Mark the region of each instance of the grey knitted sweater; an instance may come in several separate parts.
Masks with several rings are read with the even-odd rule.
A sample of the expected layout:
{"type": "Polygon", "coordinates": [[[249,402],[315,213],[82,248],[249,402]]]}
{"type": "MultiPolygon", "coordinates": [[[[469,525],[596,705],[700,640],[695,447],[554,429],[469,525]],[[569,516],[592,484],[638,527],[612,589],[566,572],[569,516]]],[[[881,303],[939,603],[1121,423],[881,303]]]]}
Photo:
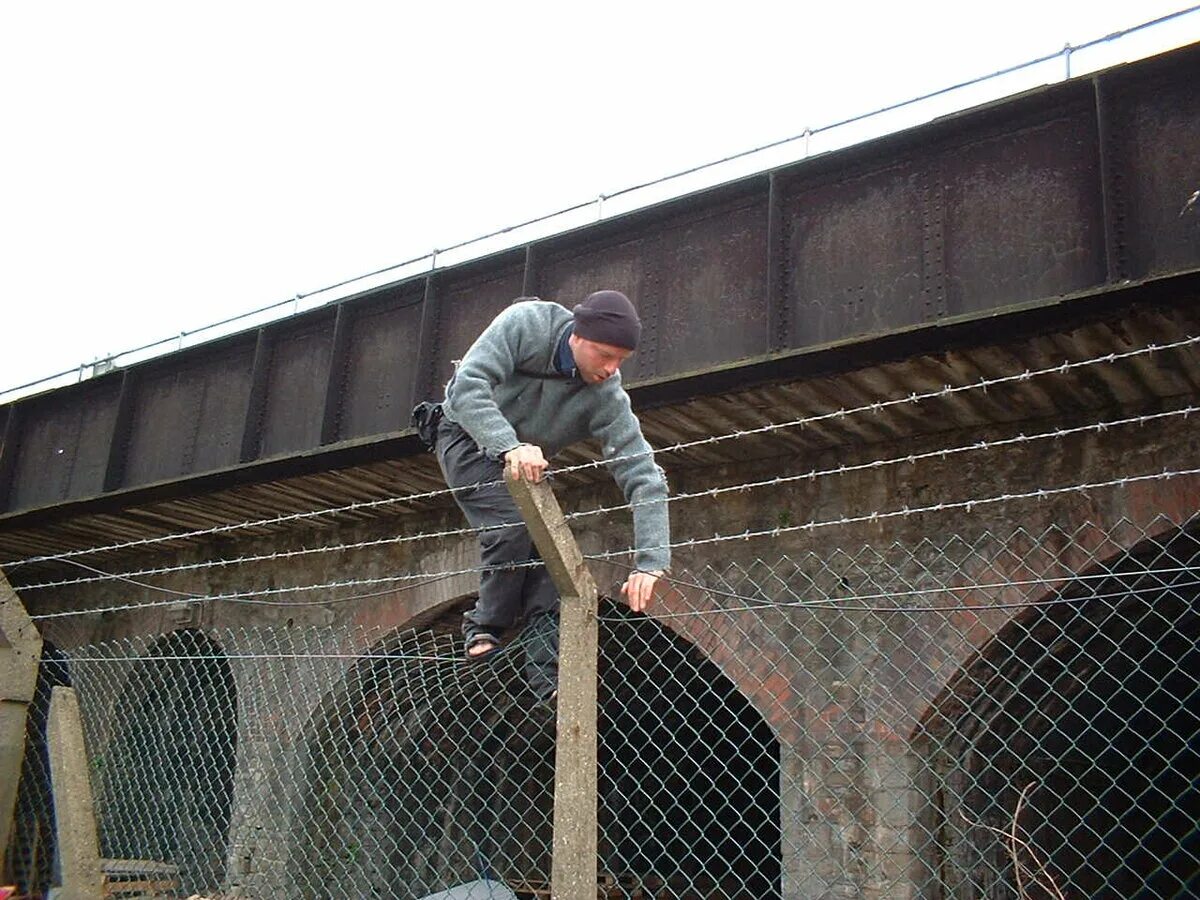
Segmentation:
{"type": "Polygon", "coordinates": [[[469,348],[446,387],[443,414],[466,430],[485,453],[495,458],[522,443],[537,444],[548,459],[567,446],[593,437],[599,439],[606,463],[633,510],[637,568],[644,571],[666,570],[670,562],[666,480],[643,436],[618,373],[598,384],[587,384],[578,379],[559,375],[554,366],[555,349],[573,318],[571,311],[556,303],[533,299],[516,302],[498,315],[469,348]]]}

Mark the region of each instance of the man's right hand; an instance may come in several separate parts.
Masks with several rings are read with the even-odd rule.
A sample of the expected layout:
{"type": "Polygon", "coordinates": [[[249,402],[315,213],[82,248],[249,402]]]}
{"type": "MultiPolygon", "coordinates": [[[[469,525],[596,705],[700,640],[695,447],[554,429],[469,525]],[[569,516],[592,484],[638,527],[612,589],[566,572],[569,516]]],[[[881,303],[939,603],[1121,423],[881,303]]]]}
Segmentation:
{"type": "Polygon", "coordinates": [[[540,447],[530,444],[521,444],[505,453],[505,464],[507,478],[518,481],[523,480],[533,483],[542,481],[547,464],[540,447]]]}

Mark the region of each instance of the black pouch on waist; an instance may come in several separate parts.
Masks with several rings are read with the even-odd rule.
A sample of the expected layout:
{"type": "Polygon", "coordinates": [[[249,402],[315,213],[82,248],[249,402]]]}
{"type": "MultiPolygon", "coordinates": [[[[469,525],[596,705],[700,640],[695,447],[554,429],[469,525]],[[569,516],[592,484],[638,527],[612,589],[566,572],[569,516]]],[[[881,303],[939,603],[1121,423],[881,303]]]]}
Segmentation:
{"type": "Polygon", "coordinates": [[[441,404],[426,401],[419,404],[412,410],[412,423],[416,429],[420,440],[429,451],[434,451],[436,443],[438,425],[443,416],[441,404]]]}

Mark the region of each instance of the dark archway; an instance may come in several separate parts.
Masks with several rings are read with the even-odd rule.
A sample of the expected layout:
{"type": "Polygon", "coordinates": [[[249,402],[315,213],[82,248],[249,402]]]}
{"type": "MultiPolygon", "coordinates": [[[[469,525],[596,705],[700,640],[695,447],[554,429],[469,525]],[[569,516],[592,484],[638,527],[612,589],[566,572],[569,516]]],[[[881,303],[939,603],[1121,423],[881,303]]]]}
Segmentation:
{"type": "Polygon", "coordinates": [[[611,605],[602,624],[602,700],[600,726],[601,864],[610,872],[647,889],[651,895],[685,896],[748,900],[769,900],[780,896],[781,853],[778,743],[771,728],[735,685],[693,645],[648,618],[629,614],[624,606],[611,605]]]}
{"type": "Polygon", "coordinates": [[[27,714],[25,751],[18,789],[12,832],[5,858],[5,870],[2,883],[15,885],[19,896],[37,898],[45,896],[54,881],[57,847],[47,739],[47,727],[52,688],[71,685],[67,656],[48,641],[43,642],[34,697],[27,714]]]}
{"type": "MultiPolygon", "coordinates": [[[[947,690],[927,722],[923,739],[932,757],[938,801],[924,825],[939,837],[940,862],[930,864],[931,897],[1017,897],[1012,854],[1000,837],[983,826],[1009,829],[1022,791],[1026,794],[1018,825],[1059,885],[1071,896],[1115,898],[1197,896],[1200,890],[1200,675],[1200,531],[1195,527],[1152,541],[1090,573],[1051,599],[1069,601],[1031,608],[1009,624],[947,690]]],[[[1026,884],[1027,896],[1039,898],[1050,895],[1026,884]]],[[[1028,852],[1017,851],[1022,866],[1031,862],[1028,852]]]]}
{"type": "MultiPolygon", "coordinates": [[[[461,663],[455,611],[424,632],[407,631],[383,642],[350,669],[341,687],[323,700],[308,729],[302,804],[292,846],[295,896],[414,898],[483,876],[500,878],[525,897],[549,881],[553,796],[554,731],[552,710],[535,704],[521,675],[525,636],[517,637],[502,655],[481,666],[461,663]]],[[[780,895],[779,752],[773,733],[733,684],[687,642],[646,617],[632,617],[606,602],[601,625],[600,864],[616,896],[661,895],[767,900],[780,895]]]]}
{"type": "Polygon", "coordinates": [[[157,639],[143,659],[130,664],[123,690],[113,703],[113,737],[104,752],[92,760],[98,780],[97,807],[102,856],[117,858],[169,862],[178,865],[183,895],[219,889],[225,872],[237,738],[237,694],[231,668],[219,644],[200,630],[185,629],[157,639]]]}

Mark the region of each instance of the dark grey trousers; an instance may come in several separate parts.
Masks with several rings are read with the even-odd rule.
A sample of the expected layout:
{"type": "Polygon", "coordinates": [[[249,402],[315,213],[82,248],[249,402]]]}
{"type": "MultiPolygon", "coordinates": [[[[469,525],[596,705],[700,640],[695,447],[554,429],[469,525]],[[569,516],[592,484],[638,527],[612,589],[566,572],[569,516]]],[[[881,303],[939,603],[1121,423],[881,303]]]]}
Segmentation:
{"type": "Polygon", "coordinates": [[[540,559],[523,519],[503,481],[503,462],[487,457],[468,434],[457,424],[443,418],[437,428],[436,454],[448,487],[457,488],[481,483],[487,486],[455,491],[454,497],[473,529],[505,524],[513,527],[487,529],[479,534],[482,567],[479,595],[475,607],[464,614],[463,631],[465,638],[484,632],[497,636],[520,620],[529,621],[524,636],[527,678],[534,693],[546,698],[557,686],[558,620],[559,597],[545,566],[503,568],[509,564],[540,559]]]}

